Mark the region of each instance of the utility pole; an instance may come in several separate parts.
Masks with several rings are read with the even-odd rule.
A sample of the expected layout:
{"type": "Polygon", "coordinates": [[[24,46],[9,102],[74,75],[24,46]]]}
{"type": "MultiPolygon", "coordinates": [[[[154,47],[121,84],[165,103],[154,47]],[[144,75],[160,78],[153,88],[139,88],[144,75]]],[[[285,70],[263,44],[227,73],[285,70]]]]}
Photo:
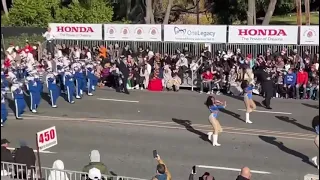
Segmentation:
{"type": "Polygon", "coordinates": [[[199,15],[200,17],[199,12],[199,4],[200,0],[196,0],[196,12],[197,18],[196,16],[197,21],[197,24],[200,24],[200,19],[199,15]]]}
{"type": "Polygon", "coordinates": [[[306,25],[310,25],[310,0],[305,0],[305,19],[306,25]]]}
{"type": "Polygon", "coordinates": [[[296,4],[297,16],[297,25],[302,25],[302,15],[301,4],[302,6],[301,0],[296,0],[296,4]]]}

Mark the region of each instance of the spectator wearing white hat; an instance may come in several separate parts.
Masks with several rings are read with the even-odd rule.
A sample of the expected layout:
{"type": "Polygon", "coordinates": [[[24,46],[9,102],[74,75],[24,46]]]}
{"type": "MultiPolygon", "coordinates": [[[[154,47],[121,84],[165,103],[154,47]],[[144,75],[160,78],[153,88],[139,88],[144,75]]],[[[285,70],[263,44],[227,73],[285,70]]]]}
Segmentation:
{"type": "Polygon", "coordinates": [[[89,170],[88,177],[89,180],[101,180],[102,178],[102,176],[100,170],[96,168],[93,168],[89,170]]]}

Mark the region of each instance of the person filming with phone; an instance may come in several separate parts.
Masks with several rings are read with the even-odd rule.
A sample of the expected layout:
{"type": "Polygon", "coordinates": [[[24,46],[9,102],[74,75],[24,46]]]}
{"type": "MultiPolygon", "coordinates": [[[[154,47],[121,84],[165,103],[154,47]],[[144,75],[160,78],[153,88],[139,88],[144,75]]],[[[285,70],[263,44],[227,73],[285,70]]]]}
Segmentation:
{"type": "Polygon", "coordinates": [[[166,165],[165,165],[163,161],[157,153],[158,152],[154,151],[154,157],[157,161],[158,162],[156,176],[153,177],[152,180],[170,180],[172,179],[171,174],[168,169],[166,165]]]}

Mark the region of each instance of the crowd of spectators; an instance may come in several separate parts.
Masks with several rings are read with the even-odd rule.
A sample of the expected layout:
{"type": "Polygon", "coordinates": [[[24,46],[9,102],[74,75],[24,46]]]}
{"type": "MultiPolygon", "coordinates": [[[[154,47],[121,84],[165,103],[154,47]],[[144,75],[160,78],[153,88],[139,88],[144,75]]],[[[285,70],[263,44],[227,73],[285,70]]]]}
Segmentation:
{"type": "MultiPolygon", "coordinates": [[[[38,177],[35,173],[36,158],[35,154],[31,148],[23,141],[20,142],[20,147],[11,152],[8,148],[10,142],[6,139],[1,139],[1,163],[1,177],[11,177],[17,179],[38,179],[38,177]],[[13,167],[8,164],[13,163],[20,164],[13,167]]],[[[98,150],[92,150],[89,156],[90,161],[82,170],[81,179],[86,180],[112,180],[111,172],[110,172],[105,164],[101,162],[100,153],[98,150]]],[[[71,176],[66,171],[62,160],[56,160],[53,164],[52,168],[49,173],[44,173],[49,175],[47,177],[42,177],[46,180],[70,180],[71,176]]],[[[152,180],[172,180],[172,176],[168,168],[164,162],[159,155],[156,155],[155,159],[157,162],[156,170],[156,174],[152,178],[152,180]]],[[[241,169],[240,175],[235,180],[250,180],[251,176],[250,170],[247,166],[241,169]]],[[[202,180],[215,180],[215,178],[206,171],[200,178],[202,180]]],[[[189,180],[194,180],[196,173],[196,167],[194,166],[189,176],[189,180]]]]}
{"type": "MultiPolygon", "coordinates": [[[[6,57],[5,66],[10,66],[10,62],[13,58],[9,55],[9,51],[32,54],[35,59],[40,59],[39,64],[45,67],[47,61],[56,57],[63,56],[82,59],[88,58],[102,62],[96,69],[96,76],[100,78],[99,87],[108,86],[119,90],[119,86],[125,86],[126,89],[147,89],[151,91],[179,91],[180,87],[193,75],[194,83],[199,89],[201,94],[206,89],[208,94],[214,93],[218,95],[222,93],[230,93],[230,87],[245,78],[248,69],[253,72],[254,76],[256,93],[264,95],[260,87],[259,71],[269,68],[273,72],[274,88],[274,97],[280,98],[312,99],[317,100],[319,97],[319,53],[314,54],[310,54],[309,49],[302,53],[295,49],[291,50],[284,49],[279,52],[273,52],[269,49],[255,57],[250,54],[243,54],[240,49],[223,51],[222,49],[212,53],[206,47],[200,55],[193,54],[186,48],[182,49],[177,49],[174,54],[161,54],[153,51],[148,47],[144,49],[140,46],[136,51],[131,49],[128,45],[122,48],[118,44],[110,45],[107,48],[102,45],[98,47],[56,45],[54,53],[49,52],[38,58],[37,46],[32,46],[26,41],[26,46],[20,49],[11,45],[6,52],[6,57]],[[125,70],[118,67],[116,61],[119,59],[125,63],[125,70]],[[128,82],[122,82],[124,74],[127,74],[125,78],[128,82]]],[[[16,56],[14,61],[19,62],[19,56],[16,56]]]]}

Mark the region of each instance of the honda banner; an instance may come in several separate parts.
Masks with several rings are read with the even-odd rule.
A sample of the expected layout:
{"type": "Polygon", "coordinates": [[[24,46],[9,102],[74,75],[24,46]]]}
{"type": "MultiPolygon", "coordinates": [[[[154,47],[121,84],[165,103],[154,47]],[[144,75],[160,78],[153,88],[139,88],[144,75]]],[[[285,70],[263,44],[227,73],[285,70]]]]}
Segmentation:
{"type": "Polygon", "coordinates": [[[164,41],[175,42],[187,42],[218,43],[226,43],[227,31],[227,26],[225,25],[164,25],[164,41]]]}
{"type": "Polygon", "coordinates": [[[298,40],[298,26],[229,26],[229,35],[228,42],[231,43],[238,43],[259,44],[297,44],[298,40]]]}
{"type": "Polygon", "coordinates": [[[54,35],[55,39],[60,39],[79,40],[103,40],[102,35],[102,25],[100,24],[77,24],[57,23],[50,23],[49,26],[54,35]]]}
{"type": "Polygon", "coordinates": [[[300,44],[303,45],[319,45],[319,26],[301,26],[300,29],[300,44]]]}
{"type": "Polygon", "coordinates": [[[104,27],[104,39],[107,40],[111,40],[130,41],[161,41],[161,25],[156,25],[136,24],[105,24],[104,27]]]}

